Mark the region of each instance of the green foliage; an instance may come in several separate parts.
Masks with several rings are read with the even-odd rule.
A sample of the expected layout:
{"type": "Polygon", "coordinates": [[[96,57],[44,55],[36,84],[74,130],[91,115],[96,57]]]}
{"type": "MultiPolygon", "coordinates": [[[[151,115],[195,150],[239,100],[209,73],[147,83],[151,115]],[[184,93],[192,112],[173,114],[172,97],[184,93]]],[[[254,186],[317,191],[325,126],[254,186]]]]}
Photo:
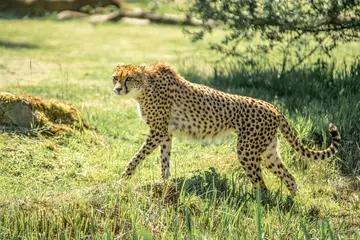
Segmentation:
{"type": "MultiPolygon", "coordinates": [[[[346,52],[359,53],[359,44],[350,44],[338,49],[337,62],[331,62],[319,55],[320,61],[313,65],[307,62],[295,71],[286,71],[279,79],[276,64],[261,64],[252,68],[237,62],[224,61],[216,67],[204,60],[213,60],[217,57],[206,51],[204,44],[184,42],[180,27],[155,25],[135,27],[123,24],[104,24],[93,27],[84,22],[57,22],[33,20],[0,21],[0,90],[21,94],[29,94],[48,99],[52,98],[72,104],[77,107],[96,130],[77,132],[73,135],[48,138],[4,131],[0,132],[0,239],[132,239],[249,239],[259,236],[265,239],[332,239],[339,237],[346,239],[359,239],[360,212],[359,169],[359,90],[358,61],[346,61],[346,52]],[[138,149],[148,132],[147,126],[138,119],[135,101],[128,98],[119,98],[112,93],[111,73],[117,62],[140,64],[164,60],[174,66],[189,80],[213,86],[221,90],[264,99],[279,107],[286,115],[300,140],[308,146],[322,149],[328,146],[329,136],[326,129],[329,122],[333,121],[340,129],[343,139],[341,153],[331,160],[316,162],[300,158],[281,137],[280,152],[286,164],[295,177],[300,187],[299,195],[292,199],[278,179],[265,170],[265,180],[271,192],[257,199],[236,158],[236,138],[232,135],[214,143],[206,142],[189,142],[174,138],[171,166],[171,173],[177,195],[156,195],[157,185],[151,181],[160,179],[161,174],[158,150],[147,158],[130,181],[118,181],[126,163],[138,149]]],[[[214,39],[220,39],[223,33],[215,32],[214,39]]]]}
{"type": "Polygon", "coordinates": [[[330,56],[336,47],[347,42],[359,40],[360,20],[360,2],[351,0],[334,1],[328,0],[270,1],[248,0],[250,1],[234,0],[215,1],[209,0],[199,0],[192,3],[189,13],[198,17],[206,23],[203,30],[191,32],[194,41],[202,39],[205,33],[213,31],[214,22],[224,28],[227,33],[220,41],[215,41],[210,45],[212,49],[220,52],[228,56],[235,56],[242,59],[244,63],[254,65],[259,58],[267,57],[269,52],[276,52],[282,54],[282,71],[289,69],[294,69],[311,56],[319,52],[330,56]]]}

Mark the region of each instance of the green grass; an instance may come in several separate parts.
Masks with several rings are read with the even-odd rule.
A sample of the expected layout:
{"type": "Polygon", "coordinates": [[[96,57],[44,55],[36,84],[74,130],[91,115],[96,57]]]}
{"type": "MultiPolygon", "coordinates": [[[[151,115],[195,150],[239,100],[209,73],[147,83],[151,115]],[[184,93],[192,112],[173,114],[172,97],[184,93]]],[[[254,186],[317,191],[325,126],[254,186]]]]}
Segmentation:
{"type": "MultiPolygon", "coordinates": [[[[20,94],[29,94],[48,99],[52,98],[76,105],[96,130],[77,133],[71,136],[59,136],[51,138],[8,132],[0,132],[0,239],[153,239],[299,239],[310,238],[333,239],[339,237],[346,239],[360,238],[359,145],[360,94],[359,63],[354,60],[346,66],[339,64],[351,54],[359,53],[360,46],[352,43],[338,49],[337,68],[333,69],[330,62],[314,64],[307,63],[300,69],[278,79],[276,66],[259,65],[255,68],[241,68],[238,64],[227,62],[214,68],[211,62],[217,55],[206,50],[206,42],[193,44],[182,35],[181,27],[160,25],[140,26],[117,24],[90,25],[84,22],[55,22],[47,20],[1,20],[0,25],[0,90],[20,94]],[[159,196],[141,187],[161,178],[158,150],[147,158],[130,181],[118,181],[126,163],[138,149],[149,129],[137,116],[136,104],[132,99],[113,96],[111,76],[113,68],[119,61],[136,64],[163,61],[173,65],[189,80],[210,85],[222,90],[264,99],[278,106],[287,116],[299,138],[310,147],[324,148],[329,144],[328,123],[333,122],[338,126],[343,137],[342,148],[337,157],[327,161],[316,162],[300,158],[281,137],[280,151],[284,161],[297,180],[300,190],[299,195],[292,199],[278,179],[265,170],[265,180],[272,193],[257,198],[236,159],[236,139],[233,134],[217,142],[188,142],[178,138],[174,139],[171,166],[172,178],[177,179],[178,196],[172,202],[164,194],[159,196]]],[[[217,32],[210,38],[219,39],[222,32],[217,32]]]]}

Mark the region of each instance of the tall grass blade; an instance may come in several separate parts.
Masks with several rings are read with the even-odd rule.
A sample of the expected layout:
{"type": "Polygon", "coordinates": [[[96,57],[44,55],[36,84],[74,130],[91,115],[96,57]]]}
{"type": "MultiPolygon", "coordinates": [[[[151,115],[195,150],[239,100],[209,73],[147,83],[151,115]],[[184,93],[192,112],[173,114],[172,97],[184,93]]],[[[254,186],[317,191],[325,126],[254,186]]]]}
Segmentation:
{"type": "Polygon", "coordinates": [[[309,232],[305,224],[304,219],[302,219],[301,224],[305,237],[305,239],[310,240],[311,240],[311,237],[309,232]]]}
{"type": "Polygon", "coordinates": [[[191,219],[188,207],[185,207],[185,212],[186,224],[187,230],[189,234],[189,239],[191,240],[193,239],[193,235],[191,223],[191,219]]]}
{"type": "Polygon", "coordinates": [[[326,224],[329,234],[329,238],[332,240],[336,239],[335,238],[334,233],[331,228],[330,221],[328,220],[327,219],[326,224]]]}
{"type": "Polygon", "coordinates": [[[261,218],[262,220],[261,203],[261,193],[259,188],[256,188],[256,216],[257,234],[257,239],[260,240],[262,239],[262,225],[261,218]]]}

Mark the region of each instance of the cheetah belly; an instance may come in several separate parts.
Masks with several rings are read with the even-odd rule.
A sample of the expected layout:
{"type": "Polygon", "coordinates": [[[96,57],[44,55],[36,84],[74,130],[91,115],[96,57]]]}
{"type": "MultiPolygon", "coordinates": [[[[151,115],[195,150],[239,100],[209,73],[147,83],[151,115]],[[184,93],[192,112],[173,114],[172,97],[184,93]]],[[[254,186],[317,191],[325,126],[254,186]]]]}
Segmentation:
{"type": "Polygon", "coordinates": [[[200,140],[205,139],[209,139],[220,138],[232,131],[232,129],[227,122],[216,122],[216,116],[203,112],[197,116],[195,115],[198,113],[190,113],[189,109],[187,109],[177,106],[173,106],[171,111],[171,115],[169,125],[169,132],[175,135],[183,137],[187,139],[200,140]]]}

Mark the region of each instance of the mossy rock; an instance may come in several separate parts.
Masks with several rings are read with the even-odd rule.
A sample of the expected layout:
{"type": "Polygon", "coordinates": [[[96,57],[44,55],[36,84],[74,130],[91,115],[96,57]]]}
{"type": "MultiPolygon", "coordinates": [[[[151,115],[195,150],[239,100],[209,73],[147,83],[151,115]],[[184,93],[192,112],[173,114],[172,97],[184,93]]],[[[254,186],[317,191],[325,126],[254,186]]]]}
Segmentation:
{"type": "Polygon", "coordinates": [[[16,95],[5,92],[0,92],[0,125],[9,126],[15,126],[27,128],[34,128],[41,129],[42,132],[54,134],[63,133],[69,133],[75,130],[82,130],[89,127],[87,123],[84,120],[79,110],[70,105],[59,102],[53,100],[47,101],[28,95],[16,95]]]}

